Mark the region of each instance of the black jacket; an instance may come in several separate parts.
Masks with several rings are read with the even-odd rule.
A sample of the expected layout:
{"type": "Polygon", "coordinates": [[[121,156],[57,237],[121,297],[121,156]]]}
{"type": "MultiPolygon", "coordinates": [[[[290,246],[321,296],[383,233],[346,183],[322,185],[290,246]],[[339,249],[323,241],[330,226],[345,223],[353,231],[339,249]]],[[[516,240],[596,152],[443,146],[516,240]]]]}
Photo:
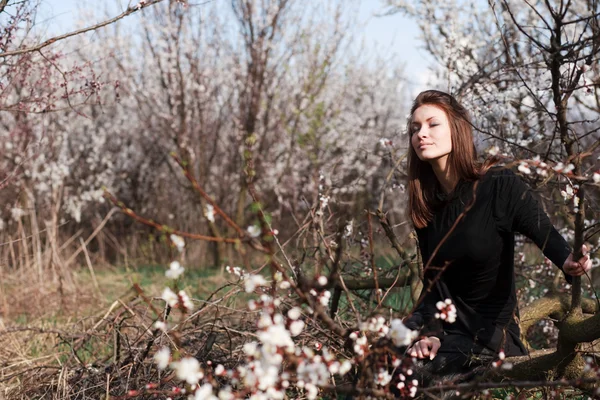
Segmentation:
{"type": "Polygon", "coordinates": [[[508,169],[495,167],[489,170],[477,183],[461,181],[451,195],[445,196],[440,192],[432,221],[425,228],[416,230],[425,271],[424,287],[419,304],[411,316],[405,320],[405,325],[411,329],[421,329],[421,335],[440,336],[457,334],[467,336],[477,343],[495,351],[504,350],[507,356],[527,354],[520,338],[518,305],[515,287],[514,258],[515,232],[521,233],[532,240],[554,264],[561,268],[571,251],[569,245],[553,226],[548,217],[521,178],[508,169]],[[433,317],[437,313],[436,302],[451,299],[457,310],[457,320],[453,323],[447,323],[433,317]],[[435,249],[459,216],[471,204],[470,208],[449,237],[433,255],[435,249]]]}

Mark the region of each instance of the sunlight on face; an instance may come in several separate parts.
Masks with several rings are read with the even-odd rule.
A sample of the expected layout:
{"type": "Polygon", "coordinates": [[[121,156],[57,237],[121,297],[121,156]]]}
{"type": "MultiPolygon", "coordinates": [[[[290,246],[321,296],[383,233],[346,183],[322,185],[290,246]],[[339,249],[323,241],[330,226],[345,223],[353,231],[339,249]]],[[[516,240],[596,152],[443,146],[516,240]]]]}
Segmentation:
{"type": "Polygon", "coordinates": [[[451,130],[449,124],[448,118],[444,110],[434,105],[429,105],[425,104],[416,109],[412,117],[412,121],[410,129],[411,137],[411,143],[419,159],[437,165],[444,170],[447,159],[452,150],[451,130]]]}

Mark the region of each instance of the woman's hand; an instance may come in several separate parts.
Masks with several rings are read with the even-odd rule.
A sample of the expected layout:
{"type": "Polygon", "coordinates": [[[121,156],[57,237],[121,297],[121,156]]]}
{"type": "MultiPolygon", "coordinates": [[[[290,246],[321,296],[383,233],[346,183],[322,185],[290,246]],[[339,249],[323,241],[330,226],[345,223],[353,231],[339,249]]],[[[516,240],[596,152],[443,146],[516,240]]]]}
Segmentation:
{"type": "Polygon", "coordinates": [[[428,357],[432,360],[436,355],[441,345],[440,339],[433,336],[431,336],[420,340],[414,343],[408,350],[408,354],[412,357],[416,357],[422,359],[428,357]]]}
{"type": "Polygon", "coordinates": [[[585,274],[591,269],[592,263],[587,252],[587,246],[583,244],[582,251],[583,257],[578,261],[573,261],[573,253],[570,254],[566,260],[563,265],[563,271],[569,275],[574,276],[580,276],[585,274]]]}

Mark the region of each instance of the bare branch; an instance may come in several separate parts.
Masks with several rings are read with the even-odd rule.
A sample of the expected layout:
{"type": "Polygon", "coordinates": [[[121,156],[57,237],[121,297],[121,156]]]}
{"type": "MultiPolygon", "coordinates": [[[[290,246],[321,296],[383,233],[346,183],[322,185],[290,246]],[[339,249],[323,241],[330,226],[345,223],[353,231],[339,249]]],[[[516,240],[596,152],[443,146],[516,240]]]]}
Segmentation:
{"type": "MultiPolygon", "coordinates": [[[[120,15],[110,19],[91,26],[51,38],[35,46],[17,50],[0,53],[0,57],[7,57],[38,51],[52,44],[70,37],[76,36],[87,32],[92,31],[111,24],[138,11],[156,4],[164,0],[152,0],[146,3],[141,3],[134,7],[130,7],[120,15]]],[[[3,7],[3,3],[0,3],[0,12],[3,7]]],[[[7,0],[2,0],[5,4],[7,0]]]]}

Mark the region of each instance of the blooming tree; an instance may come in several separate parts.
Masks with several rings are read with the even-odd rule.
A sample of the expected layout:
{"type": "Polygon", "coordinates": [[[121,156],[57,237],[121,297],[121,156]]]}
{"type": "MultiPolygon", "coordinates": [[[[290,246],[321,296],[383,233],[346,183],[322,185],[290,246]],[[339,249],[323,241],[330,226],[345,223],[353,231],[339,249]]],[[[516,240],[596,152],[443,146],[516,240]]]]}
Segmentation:
{"type": "MultiPolygon", "coordinates": [[[[580,257],[582,244],[590,241],[596,266],[599,262],[600,237],[597,230],[599,165],[598,94],[598,62],[600,51],[598,36],[599,4],[593,1],[567,2],[525,2],[502,0],[479,4],[461,1],[440,3],[424,0],[410,2],[389,0],[384,3],[394,12],[401,12],[414,18],[419,25],[425,49],[436,59],[432,83],[454,94],[472,110],[475,130],[480,133],[480,148],[514,166],[540,191],[544,191],[556,202],[550,209],[560,216],[565,227],[562,231],[572,242],[576,257],[580,257]]],[[[584,308],[595,315],[587,319],[581,316],[581,279],[574,278],[571,300],[561,302],[556,281],[548,280],[548,263],[542,263],[531,269],[531,277],[521,292],[524,300],[532,300],[540,294],[545,296],[524,309],[521,316],[521,328],[524,333],[541,319],[558,313],[569,316],[558,335],[558,350],[552,354],[532,353],[532,360],[516,365],[508,375],[523,378],[541,377],[551,371],[554,376],[579,377],[584,371],[584,361],[575,351],[575,344],[597,338],[599,333],[594,327],[598,318],[597,307],[584,308]],[[574,325],[590,334],[584,338],[571,336],[574,325]],[[536,281],[547,288],[541,294],[536,281]]],[[[598,281],[588,276],[582,279],[593,284],[598,281]]],[[[520,263],[527,264],[522,256],[520,263]]]]}

